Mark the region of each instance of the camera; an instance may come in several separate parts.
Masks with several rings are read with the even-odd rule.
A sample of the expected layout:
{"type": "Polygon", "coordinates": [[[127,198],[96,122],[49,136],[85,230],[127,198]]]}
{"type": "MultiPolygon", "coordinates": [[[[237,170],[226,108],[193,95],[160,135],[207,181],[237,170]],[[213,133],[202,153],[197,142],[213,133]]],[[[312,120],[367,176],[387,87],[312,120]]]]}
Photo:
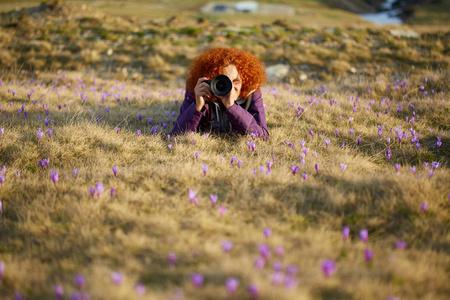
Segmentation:
{"type": "Polygon", "coordinates": [[[203,81],[210,85],[212,93],[216,96],[221,97],[227,96],[231,91],[233,87],[233,85],[231,81],[228,76],[224,75],[218,75],[211,80],[207,80],[203,81]]]}

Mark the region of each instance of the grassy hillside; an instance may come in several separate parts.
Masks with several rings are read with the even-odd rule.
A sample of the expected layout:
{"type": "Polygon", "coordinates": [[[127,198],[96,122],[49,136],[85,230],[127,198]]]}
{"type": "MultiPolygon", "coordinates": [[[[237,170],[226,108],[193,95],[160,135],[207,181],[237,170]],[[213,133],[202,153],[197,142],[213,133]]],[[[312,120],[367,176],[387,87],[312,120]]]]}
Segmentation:
{"type": "MultiPolygon", "coordinates": [[[[441,28],[421,26],[417,37],[403,37],[390,29],[410,30],[406,27],[347,26],[319,27],[281,20],[249,25],[202,20],[187,16],[176,19],[109,15],[103,9],[71,3],[53,8],[40,7],[2,14],[0,37],[0,167],[0,295],[1,299],[242,299],[447,299],[449,292],[450,159],[449,34],[441,28]],[[235,136],[201,132],[169,137],[184,95],[183,79],[188,63],[203,49],[214,44],[249,49],[269,66],[281,63],[290,67],[285,78],[269,81],[262,89],[270,138],[266,141],[246,135],[235,136]]],[[[330,12],[314,12],[322,18],[330,12]]]]}

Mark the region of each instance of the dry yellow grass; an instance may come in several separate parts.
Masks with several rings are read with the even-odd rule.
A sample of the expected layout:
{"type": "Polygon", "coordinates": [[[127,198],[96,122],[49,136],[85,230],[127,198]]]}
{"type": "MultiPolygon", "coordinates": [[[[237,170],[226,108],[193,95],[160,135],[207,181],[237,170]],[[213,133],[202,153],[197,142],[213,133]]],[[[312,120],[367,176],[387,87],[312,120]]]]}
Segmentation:
{"type": "Polygon", "coordinates": [[[186,299],[228,299],[224,281],[234,276],[241,282],[234,298],[248,299],[247,285],[258,284],[261,299],[386,299],[391,296],[407,299],[446,299],[448,295],[449,255],[449,210],[450,176],[448,161],[450,153],[448,72],[434,73],[397,77],[407,82],[408,98],[402,88],[397,92],[393,85],[395,78],[379,77],[373,80],[354,77],[328,83],[320,94],[318,82],[299,86],[267,85],[263,91],[270,136],[268,141],[241,136],[196,133],[166,138],[184,97],[178,84],[119,82],[78,74],[45,74],[33,80],[9,73],[0,87],[0,127],[5,130],[0,138],[0,163],[5,166],[5,179],[0,190],[3,207],[0,226],[0,260],[6,264],[0,287],[0,297],[11,299],[17,290],[27,299],[52,299],[55,285],[63,286],[66,300],[78,290],[73,276],[81,273],[86,279],[84,291],[94,299],[167,299],[182,292],[186,299]],[[271,277],[275,261],[281,261],[284,270],[291,264],[298,267],[295,287],[272,286],[271,277]],[[399,148],[394,129],[398,126],[415,129],[421,144],[418,152],[407,137],[399,148]],[[263,269],[259,270],[252,265],[258,256],[258,244],[269,245],[273,253],[263,269]],[[333,259],[337,264],[337,272],[326,280],[320,266],[324,259],[333,259]],[[202,273],[205,278],[203,286],[195,290],[190,281],[191,273],[202,273]],[[442,163],[429,180],[424,162],[442,163]],[[90,195],[90,189],[98,182],[103,183],[105,190],[99,197],[90,195]],[[119,287],[112,283],[111,272],[123,272],[125,279],[119,287]],[[197,207],[189,202],[188,189],[196,190],[200,199],[197,207]],[[370,231],[367,246],[357,237],[361,228],[370,231]],[[340,230],[346,225],[351,229],[350,239],[344,244],[340,230]],[[222,252],[221,244],[225,239],[235,244],[229,253],[222,252]],[[372,261],[366,263],[363,252],[366,247],[375,252],[372,261]],[[147,293],[139,297],[134,286],[139,282],[145,285],[147,293]],[[387,137],[391,138],[392,161],[386,160],[387,137]],[[168,254],[176,253],[176,269],[169,268],[168,254]],[[58,170],[59,179],[55,186],[50,177],[50,169],[58,170]],[[278,258],[274,251],[276,245],[284,246],[284,258],[278,258]],[[408,104],[413,104],[416,114],[414,125],[404,119],[413,116],[408,104]],[[302,165],[300,140],[309,151],[302,165]],[[209,194],[218,194],[218,203],[211,209],[209,194]],[[407,250],[395,249],[398,240],[407,241],[407,250]],[[229,163],[233,155],[244,163],[239,167],[229,163]],[[23,104],[28,114],[25,120],[17,111],[23,104]],[[248,140],[257,144],[254,153],[247,148],[248,140]],[[271,173],[266,175],[267,162],[274,159],[271,173]],[[49,167],[40,167],[38,161],[50,159],[49,167]],[[272,236],[264,238],[263,229],[272,228],[272,236]],[[438,152],[434,145],[438,136],[443,140],[438,152]],[[36,128],[42,128],[44,136],[38,141],[36,128]],[[377,137],[378,125],[383,125],[382,138],[377,137]],[[291,171],[291,165],[300,167],[295,177],[291,171]],[[421,211],[421,203],[429,204],[426,214],[421,211]],[[228,209],[222,217],[218,210],[220,205],[228,209]],[[89,97],[84,103],[75,90],[89,97]],[[103,104],[100,89],[109,95],[103,104]],[[154,125],[160,125],[156,136],[151,130],[154,125]],[[387,97],[391,100],[389,113],[387,102],[379,103],[387,97]],[[209,168],[205,177],[201,167],[206,164],[209,168]],[[340,163],[347,164],[346,172],[341,172],[340,163]],[[402,164],[398,175],[395,170],[395,163],[402,164]],[[118,166],[117,177],[113,175],[112,166],[118,166]],[[50,128],[54,130],[50,139],[45,132],[50,128]],[[415,176],[409,170],[414,164],[417,168],[415,176]],[[358,97],[356,114],[351,110],[358,97]],[[298,105],[305,110],[297,116],[298,105]],[[330,139],[330,147],[325,146],[324,139],[330,139]],[[79,170],[77,178],[73,175],[74,167],[79,170]],[[424,97],[420,85],[429,93],[424,97]],[[160,123],[169,123],[165,131],[160,123]],[[295,144],[293,150],[285,141],[295,144]],[[373,100],[370,110],[364,109],[373,100]],[[313,167],[318,163],[318,175],[313,167]],[[351,136],[348,128],[356,130],[351,136]]]}

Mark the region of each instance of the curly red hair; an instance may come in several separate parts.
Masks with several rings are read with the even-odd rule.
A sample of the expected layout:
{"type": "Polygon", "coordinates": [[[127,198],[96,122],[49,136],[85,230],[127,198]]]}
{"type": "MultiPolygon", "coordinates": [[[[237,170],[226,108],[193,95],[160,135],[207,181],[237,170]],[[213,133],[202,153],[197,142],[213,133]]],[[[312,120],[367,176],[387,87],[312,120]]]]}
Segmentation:
{"type": "Polygon", "coordinates": [[[195,58],[192,62],[188,70],[186,81],[186,89],[194,95],[194,89],[199,78],[204,77],[213,78],[221,73],[222,69],[230,65],[234,65],[239,73],[242,80],[242,85],[240,93],[240,96],[246,98],[249,94],[251,92],[260,88],[266,80],[267,76],[265,70],[263,62],[262,62],[250,52],[233,48],[210,48],[195,58]]]}

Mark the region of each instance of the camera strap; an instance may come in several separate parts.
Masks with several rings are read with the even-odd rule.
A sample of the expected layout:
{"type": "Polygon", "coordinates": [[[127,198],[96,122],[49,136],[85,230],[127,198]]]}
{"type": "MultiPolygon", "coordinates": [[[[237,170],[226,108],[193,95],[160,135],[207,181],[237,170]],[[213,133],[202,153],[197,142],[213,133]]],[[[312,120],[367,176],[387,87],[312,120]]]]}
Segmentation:
{"type": "MultiPolygon", "coordinates": [[[[209,103],[208,125],[209,129],[216,130],[220,132],[228,134],[232,132],[232,125],[226,113],[226,108],[222,103],[218,101],[219,102],[213,102],[209,103]]],[[[246,110],[248,110],[251,104],[252,98],[252,93],[245,99],[241,98],[236,101],[236,103],[246,110]]]]}

